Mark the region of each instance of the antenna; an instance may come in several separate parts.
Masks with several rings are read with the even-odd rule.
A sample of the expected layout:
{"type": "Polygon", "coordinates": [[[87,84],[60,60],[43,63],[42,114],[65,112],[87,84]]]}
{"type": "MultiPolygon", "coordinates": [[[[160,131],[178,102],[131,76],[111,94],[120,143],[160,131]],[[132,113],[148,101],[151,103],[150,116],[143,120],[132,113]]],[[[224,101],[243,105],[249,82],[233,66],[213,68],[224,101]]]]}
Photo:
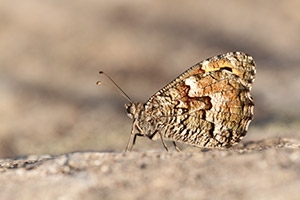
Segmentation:
{"type": "MultiPolygon", "coordinates": [[[[125,90],[122,90],[114,80],[108,75],[104,72],[103,71],[99,71],[99,74],[103,74],[104,75],[115,85],[118,90],[119,94],[124,97],[130,102],[132,103],[133,102],[129,96],[123,91],[125,90]]],[[[95,83],[98,85],[103,84],[101,81],[99,81],[95,83]]]]}

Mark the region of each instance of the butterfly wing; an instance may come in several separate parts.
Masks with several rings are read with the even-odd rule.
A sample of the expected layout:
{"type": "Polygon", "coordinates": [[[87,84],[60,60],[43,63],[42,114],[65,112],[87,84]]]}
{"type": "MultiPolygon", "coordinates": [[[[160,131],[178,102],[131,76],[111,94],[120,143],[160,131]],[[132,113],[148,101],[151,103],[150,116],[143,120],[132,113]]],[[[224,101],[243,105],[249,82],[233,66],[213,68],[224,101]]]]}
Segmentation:
{"type": "Polygon", "coordinates": [[[155,94],[145,103],[145,114],[147,117],[151,128],[151,132],[160,131],[164,137],[175,141],[179,141],[198,146],[214,147],[229,146],[237,142],[246,134],[248,126],[253,117],[253,108],[254,104],[250,92],[255,76],[255,65],[252,57],[240,52],[224,54],[207,59],[195,65],[189,69],[155,94]]]}

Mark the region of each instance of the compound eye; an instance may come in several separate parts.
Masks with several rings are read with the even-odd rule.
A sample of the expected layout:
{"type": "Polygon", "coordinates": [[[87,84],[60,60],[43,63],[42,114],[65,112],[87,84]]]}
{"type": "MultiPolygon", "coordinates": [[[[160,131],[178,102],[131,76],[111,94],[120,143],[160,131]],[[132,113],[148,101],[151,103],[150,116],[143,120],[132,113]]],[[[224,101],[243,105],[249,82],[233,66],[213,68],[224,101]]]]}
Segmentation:
{"type": "Polygon", "coordinates": [[[125,104],[125,108],[127,113],[130,113],[130,105],[125,104]]]}
{"type": "Polygon", "coordinates": [[[131,110],[129,105],[126,109],[127,113],[132,113],[130,112],[131,110]]]}
{"type": "Polygon", "coordinates": [[[131,107],[133,106],[126,104],[125,105],[126,112],[130,114],[131,112],[131,107]]]}

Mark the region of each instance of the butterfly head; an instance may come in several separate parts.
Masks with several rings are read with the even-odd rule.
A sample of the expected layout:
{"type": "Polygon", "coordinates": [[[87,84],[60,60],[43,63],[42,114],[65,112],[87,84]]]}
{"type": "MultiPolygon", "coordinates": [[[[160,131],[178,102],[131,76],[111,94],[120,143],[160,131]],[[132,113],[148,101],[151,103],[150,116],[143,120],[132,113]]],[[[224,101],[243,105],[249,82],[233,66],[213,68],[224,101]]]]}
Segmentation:
{"type": "Polygon", "coordinates": [[[144,105],[141,103],[130,102],[129,104],[125,104],[125,108],[128,116],[132,119],[137,119],[141,115],[144,110],[144,105]]]}

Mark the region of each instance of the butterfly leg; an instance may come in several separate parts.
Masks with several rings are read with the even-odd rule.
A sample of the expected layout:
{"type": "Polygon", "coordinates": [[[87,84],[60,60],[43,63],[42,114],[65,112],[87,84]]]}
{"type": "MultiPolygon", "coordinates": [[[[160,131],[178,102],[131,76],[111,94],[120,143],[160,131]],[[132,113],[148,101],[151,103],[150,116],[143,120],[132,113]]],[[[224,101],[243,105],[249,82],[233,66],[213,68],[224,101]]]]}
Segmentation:
{"type": "Polygon", "coordinates": [[[181,152],[180,148],[178,147],[175,141],[173,141],[173,144],[177,152],[181,152]]]}
{"type": "Polygon", "coordinates": [[[134,134],[133,141],[131,147],[129,151],[132,151],[136,141],[137,136],[144,136],[143,131],[137,123],[134,123],[135,125],[134,124],[135,128],[139,129],[137,130],[141,132],[139,133],[134,134]]]}
{"type": "Polygon", "coordinates": [[[134,134],[136,123],[137,122],[133,122],[130,136],[127,143],[124,153],[126,153],[128,151],[130,144],[130,143],[133,137],[133,141],[130,148],[130,152],[132,150],[135,142],[136,135],[134,134]]]}
{"type": "Polygon", "coordinates": [[[134,134],[133,140],[130,148],[129,151],[132,151],[136,141],[137,134],[134,134]]]}
{"type": "Polygon", "coordinates": [[[160,137],[164,147],[166,150],[167,152],[168,150],[168,148],[165,142],[161,133],[159,132],[160,137]]]}
{"type": "Polygon", "coordinates": [[[134,134],[133,141],[129,151],[132,151],[136,141],[137,136],[144,136],[142,134],[136,133],[138,134],[134,134]]]}

